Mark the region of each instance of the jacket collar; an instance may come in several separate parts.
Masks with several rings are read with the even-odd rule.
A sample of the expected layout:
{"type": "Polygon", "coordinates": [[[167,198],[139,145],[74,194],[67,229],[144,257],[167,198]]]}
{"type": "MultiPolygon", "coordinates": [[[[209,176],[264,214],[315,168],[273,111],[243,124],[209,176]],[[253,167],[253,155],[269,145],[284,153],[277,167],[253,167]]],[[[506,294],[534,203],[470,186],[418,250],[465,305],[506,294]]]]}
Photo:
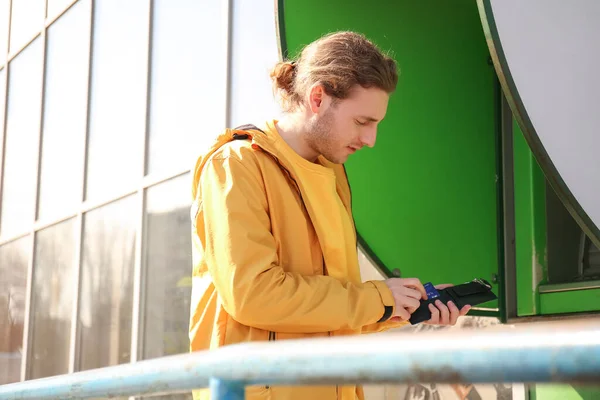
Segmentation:
{"type": "MultiPolygon", "coordinates": [[[[294,162],[300,164],[316,173],[325,174],[332,174],[335,178],[343,202],[347,209],[351,210],[350,197],[350,190],[345,169],[343,165],[333,163],[319,155],[319,163],[313,163],[303,158],[292,150],[287,144],[279,135],[275,126],[277,120],[267,121],[266,126],[260,128],[253,125],[246,125],[231,129],[226,129],[219,135],[215,139],[208,149],[197,160],[194,171],[194,182],[198,182],[202,171],[206,163],[215,152],[224,145],[234,140],[249,140],[253,148],[266,152],[276,159],[282,167],[292,174],[293,169],[292,164],[294,162]],[[290,160],[287,155],[295,160],[290,160]]],[[[197,193],[197,189],[194,185],[192,189],[194,199],[197,193]]]]}

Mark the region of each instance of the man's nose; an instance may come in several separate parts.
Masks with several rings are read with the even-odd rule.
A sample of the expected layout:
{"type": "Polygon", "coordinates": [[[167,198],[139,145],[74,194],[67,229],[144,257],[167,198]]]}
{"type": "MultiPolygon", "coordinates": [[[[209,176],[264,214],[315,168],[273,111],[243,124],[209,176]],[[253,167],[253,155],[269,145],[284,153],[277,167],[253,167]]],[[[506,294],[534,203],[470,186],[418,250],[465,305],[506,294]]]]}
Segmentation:
{"type": "Polygon", "coordinates": [[[376,128],[372,128],[372,129],[365,130],[361,135],[360,139],[363,146],[367,146],[372,148],[375,145],[377,133],[377,129],[376,128]]]}

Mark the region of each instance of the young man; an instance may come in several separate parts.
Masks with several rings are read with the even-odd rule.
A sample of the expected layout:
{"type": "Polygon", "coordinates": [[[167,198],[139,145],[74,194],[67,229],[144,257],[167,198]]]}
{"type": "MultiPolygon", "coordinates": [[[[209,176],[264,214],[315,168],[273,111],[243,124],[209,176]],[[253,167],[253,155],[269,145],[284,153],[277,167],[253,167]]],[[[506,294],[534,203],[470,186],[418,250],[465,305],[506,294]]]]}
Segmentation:
{"type": "MultiPolygon", "coordinates": [[[[374,146],[379,122],[385,117],[390,94],[395,90],[398,78],[396,64],[362,35],[350,32],[340,32],[325,36],[306,47],[296,62],[280,62],[270,74],[283,105],[284,117],[278,121],[270,121],[261,127],[244,127],[224,132],[197,162],[193,185],[194,206],[192,211],[194,263],[190,335],[192,351],[211,349],[240,342],[296,339],[348,335],[382,331],[405,324],[426,294],[422,284],[416,278],[361,282],[349,187],[343,164],[351,154],[366,146],[374,146]]],[[[285,387],[248,387],[247,399],[363,399],[362,388],[353,386],[285,387]]],[[[433,324],[453,325],[469,308],[459,310],[452,303],[447,307],[439,303],[438,308],[431,306],[433,324]]]]}

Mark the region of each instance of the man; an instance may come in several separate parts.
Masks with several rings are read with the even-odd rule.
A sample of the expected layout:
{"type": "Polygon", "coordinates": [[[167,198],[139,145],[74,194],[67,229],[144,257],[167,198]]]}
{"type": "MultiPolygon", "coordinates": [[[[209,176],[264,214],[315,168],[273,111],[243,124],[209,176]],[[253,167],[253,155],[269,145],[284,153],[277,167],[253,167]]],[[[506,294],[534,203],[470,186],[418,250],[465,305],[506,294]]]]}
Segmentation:
{"type": "MultiPolygon", "coordinates": [[[[417,278],[362,282],[359,269],[349,186],[343,165],[350,154],[375,143],[378,124],[386,114],[389,96],[395,90],[398,78],[396,64],[363,36],[352,32],[340,32],[325,36],[306,47],[297,61],[278,63],[271,75],[284,110],[284,117],[277,121],[269,121],[260,128],[247,126],[224,132],[197,162],[193,184],[194,205],[192,210],[194,263],[190,335],[192,351],[216,348],[240,342],[281,340],[348,335],[382,331],[405,324],[427,293],[417,278]]],[[[247,399],[363,399],[362,388],[353,386],[285,387],[247,387],[247,399]]],[[[438,308],[431,306],[433,324],[451,325],[469,310],[439,303],[438,308]]]]}

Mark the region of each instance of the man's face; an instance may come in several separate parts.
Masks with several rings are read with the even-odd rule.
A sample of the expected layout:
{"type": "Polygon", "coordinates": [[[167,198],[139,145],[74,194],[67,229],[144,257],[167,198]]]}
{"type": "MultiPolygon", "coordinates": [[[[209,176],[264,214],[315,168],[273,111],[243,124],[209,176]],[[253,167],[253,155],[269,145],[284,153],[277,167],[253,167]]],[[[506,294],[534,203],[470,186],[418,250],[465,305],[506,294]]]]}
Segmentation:
{"type": "Polygon", "coordinates": [[[376,140],[378,123],[384,118],[387,110],[389,95],[383,90],[376,88],[367,89],[357,86],[352,91],[348,98],[332,102],[330,97],[325,94],[319,106],[319,111],[310,120],[307,132],[306,142],[315,152],[322,155],[331,162],[340,164],[346,162],[348,156],[365,146],[373,147],[376,140]]]}

